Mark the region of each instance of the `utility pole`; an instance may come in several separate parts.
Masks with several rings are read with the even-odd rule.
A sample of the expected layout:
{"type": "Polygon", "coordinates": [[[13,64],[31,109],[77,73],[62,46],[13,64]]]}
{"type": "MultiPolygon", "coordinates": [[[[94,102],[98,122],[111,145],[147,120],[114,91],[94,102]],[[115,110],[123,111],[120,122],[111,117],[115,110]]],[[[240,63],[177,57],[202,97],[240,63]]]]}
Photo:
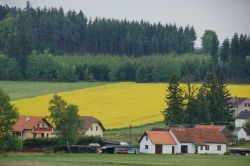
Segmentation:
{"type": "Polygon", "coordinates": [[[132,143],[132,126],[130,124],[129,128],[130,134],[129,132],[130,138],[130,146],[132,143]]]}

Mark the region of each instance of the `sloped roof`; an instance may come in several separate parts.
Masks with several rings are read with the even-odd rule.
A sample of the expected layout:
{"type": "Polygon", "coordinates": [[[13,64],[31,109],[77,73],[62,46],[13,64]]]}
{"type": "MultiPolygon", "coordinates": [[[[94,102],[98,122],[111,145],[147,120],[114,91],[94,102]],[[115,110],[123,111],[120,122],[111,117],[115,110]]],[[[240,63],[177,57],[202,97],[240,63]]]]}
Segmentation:
{"type": "Polygon", "coordinates": [[[250,111],[244,111],[240,112],[240,114],[235,118],[238,119],[246,119],[250,118],[250,111]]]}
{"type": "Polygon", "coordinates": [[[102,129],[102,130],[106,130],[105,129],[103,125],[99,120],[92,116],[81,116],[80,119],[83,120],[83,125],[80,127],[80,131],[83,132],[87,131],[91,126],[93,123],[98,123],[102,129]]]}
{"type": "Polygon", "coordinates": [[[173,137],[170,133],[169,131],[146,131],[139,141],[140,142],[145,135],[149,137],[150,141],[154,144],[159,144],[164,145],[168,144],[172,145],[176,144],[176,142],[173,137]]]}
{"type": "Polygon", "coordinates": [[[235,108],[239,106],[241,104],[246,100],[249,98],[238,97],[240,98],[236,97],[238,98],[232,98],[228,101],[230,101],[231,104],[232,102],[232,107],[235,108]]]}
{"type": "Polygon", "coordinates": [[[228,142],[224,135],[217,129],[196,128],[181,128],[177,127],[179,128],[171,128],[171,131],[179,142],[184,143],[193,143],[201,145],[203,145],[207,143],[223,143],[227,144],[228,142]]]}
{"type": "Polygon", "coordinates": [[[250,135],[250,128],[243,128],[243,130],[247,133],[245,134],[250,135]]]}
{"type": "Polygon", "coordinates": [[[24,130],[25,129],[31,129],[35,126],[43,119],[45,118],[38,116],[20,116],[16,123],[14,124],[13,129],[16,132],[20,132],[24,130]]]}
{"type": "Polygon", "coordinates": [[[220,131],[221,131],[226,127],[223,125],[198,125],[200,124],[194,126],[196,127],[193,128],[202,129],[216,129],[220,131]]]}

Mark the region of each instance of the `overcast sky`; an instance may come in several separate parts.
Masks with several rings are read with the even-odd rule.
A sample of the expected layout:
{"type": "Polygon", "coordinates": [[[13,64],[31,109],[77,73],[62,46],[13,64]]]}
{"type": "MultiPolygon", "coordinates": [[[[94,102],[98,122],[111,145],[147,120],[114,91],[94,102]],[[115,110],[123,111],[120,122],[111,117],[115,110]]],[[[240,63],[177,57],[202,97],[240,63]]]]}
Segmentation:
{"type": "MultiPolygon", "coordinates": [[[[91,18],[98,17],[112,18],[132,20],[146,20],[152,22],[171,23],[175,23],[179,26],[193,25],[197,33],[198,37],[196,44],[196,46],[200,46],[200,38],[206,29],[215,30],[219,38],[220,42],[227,37],[231,38],[235,32],[240,33],[250,33],[250,0],[30,0],[32,7],[55,7],[57,8],[61,6],[67,11],[73,9],[77,11],[82,10],[84,14],[91,18]]],[[[27,0],[0,0],[1,5],[7,4],[10,6],[25,7],[27,0]]]]}

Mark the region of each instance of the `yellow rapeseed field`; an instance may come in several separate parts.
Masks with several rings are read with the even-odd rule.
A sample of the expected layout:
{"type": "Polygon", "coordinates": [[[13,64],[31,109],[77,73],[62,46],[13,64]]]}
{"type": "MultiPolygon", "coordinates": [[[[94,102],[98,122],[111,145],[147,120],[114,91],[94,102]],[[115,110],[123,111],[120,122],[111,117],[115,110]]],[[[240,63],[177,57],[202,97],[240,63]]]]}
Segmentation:
{"type": "MultiPolygon", "coordinates": [[[[122,82],[124,83],[119,83],[84,89],[76,90],[57,94],[61,96],[68,102],[78,105],[80,115],[88,115],[94,116],[101,120],[105,127],[109,129],[114,128],[128,127],[130,125],[134,126],[159,121],[163,119],[161,112],[166,106],[165,102],[164,102],[166,91],[165,91],[167,84],[161,83],[142,83],[122,82]]],[[[18,100],[12,102],[18,109],[21,115],[39,115],[41,116],[48,115],[48,103],[54,94],[48,95],[35,97],[18,100]]],[[[232,95],[232,96],[245,97],[250,97],[250,85],[229,85],[228,87],[232,95]]],[[[180,85],[184,88],[185,88],[185,85],[180,85]]]]}

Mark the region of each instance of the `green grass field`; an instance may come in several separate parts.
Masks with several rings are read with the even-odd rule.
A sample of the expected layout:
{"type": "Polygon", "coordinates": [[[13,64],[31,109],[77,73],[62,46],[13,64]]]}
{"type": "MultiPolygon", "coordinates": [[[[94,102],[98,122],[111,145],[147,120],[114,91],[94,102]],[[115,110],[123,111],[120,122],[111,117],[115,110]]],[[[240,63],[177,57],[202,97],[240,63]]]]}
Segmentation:
{"type": "Polygon", "coordinates": [[[0,155],[0,166],[45,166],[49,165],[58,166],[100,166],[98,165],[106,166],[110,165],[117,166],[127,165],[136,166],[136,165],[143,166],[205,166],[236,166],[234,165],[243,166],[249,166],[250,161],[250,157],[236,156],[230,156],[208,155],[140,155],[142,154],[134,155],[129,155],[107,154],[29,154],[22,153],[18,154],[12,154],[0,155]]]}
{"type": "MultiPolygon", "coordinates": [[[[134,145],[138,145],[138,142],[142,135],[146,130],[150,130],[153,128],[164,128],[165,126],[166,125],[162,122],[157,122],[155,123],[142,125],[142,126],[133,127],[132,125],[131,130],[131,143],[134,145]]],[[[108,130],[104,132],[104,140],[110,140],[123,141],[130,142],[130,129],[128,128],[120,128],[122,129],[118,129],[108,130]]]]}
{"type": "Polygon", "coordinates": [[[0,81],[0,88],[4,91],[8,93],[12,101],[13,100],[18,99],[44,95],[52,93],[56,93],[61,92],[74,90],[79,89],[92,87],[104,85],[109,84],[109,82],[50,82],[30,81],[0,81]]]}

